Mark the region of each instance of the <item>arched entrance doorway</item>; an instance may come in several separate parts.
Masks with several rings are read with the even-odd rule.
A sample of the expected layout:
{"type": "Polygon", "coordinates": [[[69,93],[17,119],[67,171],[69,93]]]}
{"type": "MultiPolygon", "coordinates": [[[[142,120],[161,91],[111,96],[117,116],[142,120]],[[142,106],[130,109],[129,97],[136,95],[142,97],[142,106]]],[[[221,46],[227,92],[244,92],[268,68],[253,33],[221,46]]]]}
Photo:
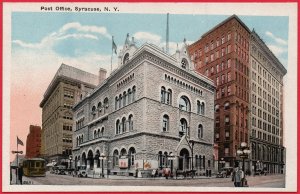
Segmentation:
{"type": "Polygon", "coordinates": [[[189,151],[185,148],[184,148],[180,151],[179,158],[179,164],[178,169],[181,170],[189,170],[189,159],[190,161],[189,155],[189,151]]]}
{"type": "Polygon", "coordinates": [[[87,162],[86,155],[87,154],[83,153],[81,159],[82,157],[81,162],[82,160],[81,165],[82,167],[83,165],[85,170],[87,166],[87,162]]]}
{"type": "Polygon", "coordinates": [[[88,160],[87,158],[88,162],[88,168],[92,170],[93,170],[94,166],[94,159],[92,150],[89,150],[88,155],[88,160]]]}

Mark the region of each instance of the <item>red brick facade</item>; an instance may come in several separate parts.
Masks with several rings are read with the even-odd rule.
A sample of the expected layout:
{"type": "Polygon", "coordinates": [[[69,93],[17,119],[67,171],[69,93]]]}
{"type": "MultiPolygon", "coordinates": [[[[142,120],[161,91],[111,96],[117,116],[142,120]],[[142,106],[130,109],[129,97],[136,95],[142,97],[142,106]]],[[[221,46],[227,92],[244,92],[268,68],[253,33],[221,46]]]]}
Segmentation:
{"type": "Polygon", "coordinates": [[[38,157],[40,155],[41,139],[41,127],[39,126],[30,125],[29,132],[28,136],[27,134],[26,147],[26,158],[31,158],[38,157]]]}
{"type": "Polygon", "coordinates": [[[233,15],[202,36],[201,39],[190,45],[189,50],[190,55],[195,65],[195,69],[200,73],[214,80],[216,86],[215,105],[215,143],[217,143],[219,148],[218,155],[219,159],[223,158],[227,163],[227,165],[233,166],[236,158],[236,151],[241,142],[248,142],[248,133],[249,95],[249,60],[250,56],[249,51],[250,31],[240,19],[233,15]]]}

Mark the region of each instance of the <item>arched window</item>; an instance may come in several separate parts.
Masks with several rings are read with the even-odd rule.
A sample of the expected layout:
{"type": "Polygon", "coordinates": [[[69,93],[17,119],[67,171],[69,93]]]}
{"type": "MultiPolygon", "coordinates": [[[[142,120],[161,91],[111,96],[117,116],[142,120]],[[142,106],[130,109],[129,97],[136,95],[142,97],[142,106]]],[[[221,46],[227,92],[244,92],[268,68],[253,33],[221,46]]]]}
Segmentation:
{"type": "Polygon", "coordinates": [[[102,108],[102,103],[100,101],[97,106],[98,110],[101,108],[102,108]]]}
{"type": "Polygon", "coordinates": [[[107,109],[109,105],[108,98],[105,98],[103,104],[104,104],[104,108],[107,109]]]}
{"type": "Polygon", "coordinates": [[[172,101],[172,90],[170,89],[168,89],[167,93],[167,97],[166,101],[167,99],[166,103],[170,105],[171,105],[172,101]]]}
{"type": "Polygon", "coordinates": [[[216,106],[215,104],[215,112],[219,112],[219,107],[221,107],[217,104],[216,106]]]}
{"type": "Polygon", "coordinates": [[[102,127],[101,130],[99,128],[100,132],[100,135],[103,136],[104,132],[104,127],[102,127]]]}
{"type": "Polygon", "coordinates": [[[187,134],[188,127],[187,122],[183,117],[182,119],[180,119],[179,135],[181,137],[186,134],[187,134]]]}
{"type": "Polygon", "coordinates": [[[203,128],[202,124],[199,124],[198,127],[198,138],[203,138],[203,128]]]}
{"type": "Polygon", "coordinates": [[[163,159],[162,160],[163,155],[162,157],[162,152],[160,151],[159,150],[158,154],[159,168],[162,169],[163,159]]]}
{"type": "Polygon", "coordinates": [[[95,129],[94,134],[94,138],[97,138],[97,131],[95,129]]]}
{"type": "Polygon", "coordinates": [[[100,137],[100,129],[98,129],[97,132],[97,137],[100,137]]]}
{"type": "Polygon", "coordinates": [[[122,133],[126,132],[126,119],[124,116],[122,119],[122,133]]]}
{"type": "Polygon", "coordinates": [[[130,104],[132,99],[132,93],[131,89],[128,89],[128,104],[130,104]]]}
{"type": "Polygon", "coordinates": [[[129,150],[129,167],[134,165],[135,158],[135,154],[136,152],[134,148],[132,146],[129,150]]]}
{"type": "Polygon", "coordinates": [[[181,67],[185,69],[189,68],[188,67],[188,62],[184,57],[181,61],[181,67]]]}
{"type": "Polygon", "coordinates": [[[201,111],[200,114],[205,115],[205,104],[206,103],[202,102],[200,108],[201,111]]]}
{"type": "Polygon", "coordinates": [[[115,110],[119,109],[118,108],[118,97],[115,97],[115,110]]]}
{"type": "Polygon", "coordinates": [[[129,127],[129,131],[132,131],[133,129],[133,115],[129,115],[128,121],[129,127]]]}
{"type": "Polygon", "coordinates": [[[119,98],[119,108],[123,107],[122,106],[122,95],[120,93],[119,98]]]}
{"type": "Polygon", "coordinates": [[[169,116],[168,115],[164,115],[163,118],[163,126],[162,131],[164,132],[169,131],[169,116]]]}
{"type": "Polygon", "coordinates": [[[230,107],[230,103],[229,102],[225,102],[224,107],[225,110],[228,110],[230,107]]]}
{"type": "Polygon", "coordinates": [[[123,64],[126,64],[129,60],[129,53],[126,53],[123,59],[123,64]]]}
{"type": "Polygon", "coordinates": [[[179,101],[179,106],[180,110],[186,111],[190,111],[190,104],[189,100],[186,96],[182,96],[179,101]]]}
{"type": "Polygon", "coordinates": [[[126,106],[127,100],[127,95],[126,90],[123,94],[123,106],[126,106]]]}
{"type": "Polygon", "coordinates": [[[201,106],[200,101],[197,100],[197,114],[200,114],[201,106]]]}
{"type": "Polygon", "coordinates": [[[134,102],[136,97],[135,98],[136,92],[136,86],[133,86],[132,91],[132,102],[134,102]]]}
{"type": "Polygon", "coordinates": [[[116,134],[119,134],[120,132],[120,121],[118,119],[116,122],[116,134]]]}
{"type": "Polygon", "coordinates": [[[114,150],[113,155],[113,167],[115,167],[119,165],[119,154],[118,150],[114,150]]]}
{"type": "Polygon", "coordinates": [[[161,103],[165,103],[166,99],[166,91],[165,87],[161,87],[161,103]]]}

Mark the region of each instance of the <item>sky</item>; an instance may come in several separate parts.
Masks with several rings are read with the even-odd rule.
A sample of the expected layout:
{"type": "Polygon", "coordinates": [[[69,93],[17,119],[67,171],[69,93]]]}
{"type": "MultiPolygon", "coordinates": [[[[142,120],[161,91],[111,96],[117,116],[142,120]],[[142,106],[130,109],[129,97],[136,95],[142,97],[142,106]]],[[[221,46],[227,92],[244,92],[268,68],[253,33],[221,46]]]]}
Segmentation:
{"type": "MultiPolygon", "coordinates": [[[[27,12],[15,12],[12,14],[11,39],[11,54],[12,58],[11,71],[11,150],[16,148],[16,135],[26,144],[26,138],[29,131],[29,125],[42,125],[42,111],[39,105],[47,88],[59,66],[63,63],[76,67],[88,72],[96,74],[100,67],[106,68],[110,74],[110,64],[112,49],[112,35],[119,51],[125,41],[127,32],[136,39],[137,45],[141,45],[146,42],[155,44],[164,48],[166,36],[166,14],[130,14],[122,13],[118,14],[90,13],[83,13],[27,12]]],[[[250,30],[255,29],[256,33],[260,36],[287,69],[288,49],[288,28],[289,18],[284,16],[237,16],[247,25],[250,30]]],[[[174,53],[178,43],[180,47],[185,37],[189,45],[199,39],[203,34],[230,16],[231,15],[206,15],[170,14],[169,19],[169,37],[170,53],[174,53]]],[[[113,61],[113,69],[117,68],[117,58],[114,54],[113,61]]],[[[25,147],[21,149],[25,151],[25,147]]]]}

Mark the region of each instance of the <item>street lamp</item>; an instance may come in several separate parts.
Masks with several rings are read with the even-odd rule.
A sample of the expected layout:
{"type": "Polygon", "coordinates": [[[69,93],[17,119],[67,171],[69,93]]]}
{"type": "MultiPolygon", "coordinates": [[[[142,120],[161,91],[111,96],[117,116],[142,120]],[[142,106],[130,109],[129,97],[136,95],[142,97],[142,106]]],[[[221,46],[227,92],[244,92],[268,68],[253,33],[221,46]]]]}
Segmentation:
{"type": "Polygon", "coordinates": [[[72,167],[72,155],[70,155],[69,158],[70,166],[69,164],[69,169],[73,168],[72,167]]]}
{"type": "Polygon", "coordinates": [[[105,154],[103,153],[102,152],[99,158],[100,160],[101,158],[102,168],[102,178],[104,178],[104,168],[103,161],[106,160],[105,154]]]}
{"type": "Polygon", "coordinates": [[[173,178],[173,162],[175,159],[175,157],[173,153],[170,153],[169,157],[168,155],[168,160],[172,161],[171,162],[171,175],[173,178]]]}
{"type": "MultiPolygon", "coordinates": [[[[245,168],[245,159],[248,158],[248,157],[251,152],[250,148],[248,147],[246,142],[242,142],[240,147],[238,148],[237,153],[238,156],[243,159],[242,170],[244,172],[244,176],[246,177],[245,168]]],[[[244,186],[244,181],[246,180],[245,177],[243,183],[242,181],[242,186],[244,186]]]]}
{"type": "Polygon", "coordinates": [[[224,158],[221,158],[220,165],[221,163],[220,167],[221,165],[221,170],[223,168],[225,163],[224,158]]]}

